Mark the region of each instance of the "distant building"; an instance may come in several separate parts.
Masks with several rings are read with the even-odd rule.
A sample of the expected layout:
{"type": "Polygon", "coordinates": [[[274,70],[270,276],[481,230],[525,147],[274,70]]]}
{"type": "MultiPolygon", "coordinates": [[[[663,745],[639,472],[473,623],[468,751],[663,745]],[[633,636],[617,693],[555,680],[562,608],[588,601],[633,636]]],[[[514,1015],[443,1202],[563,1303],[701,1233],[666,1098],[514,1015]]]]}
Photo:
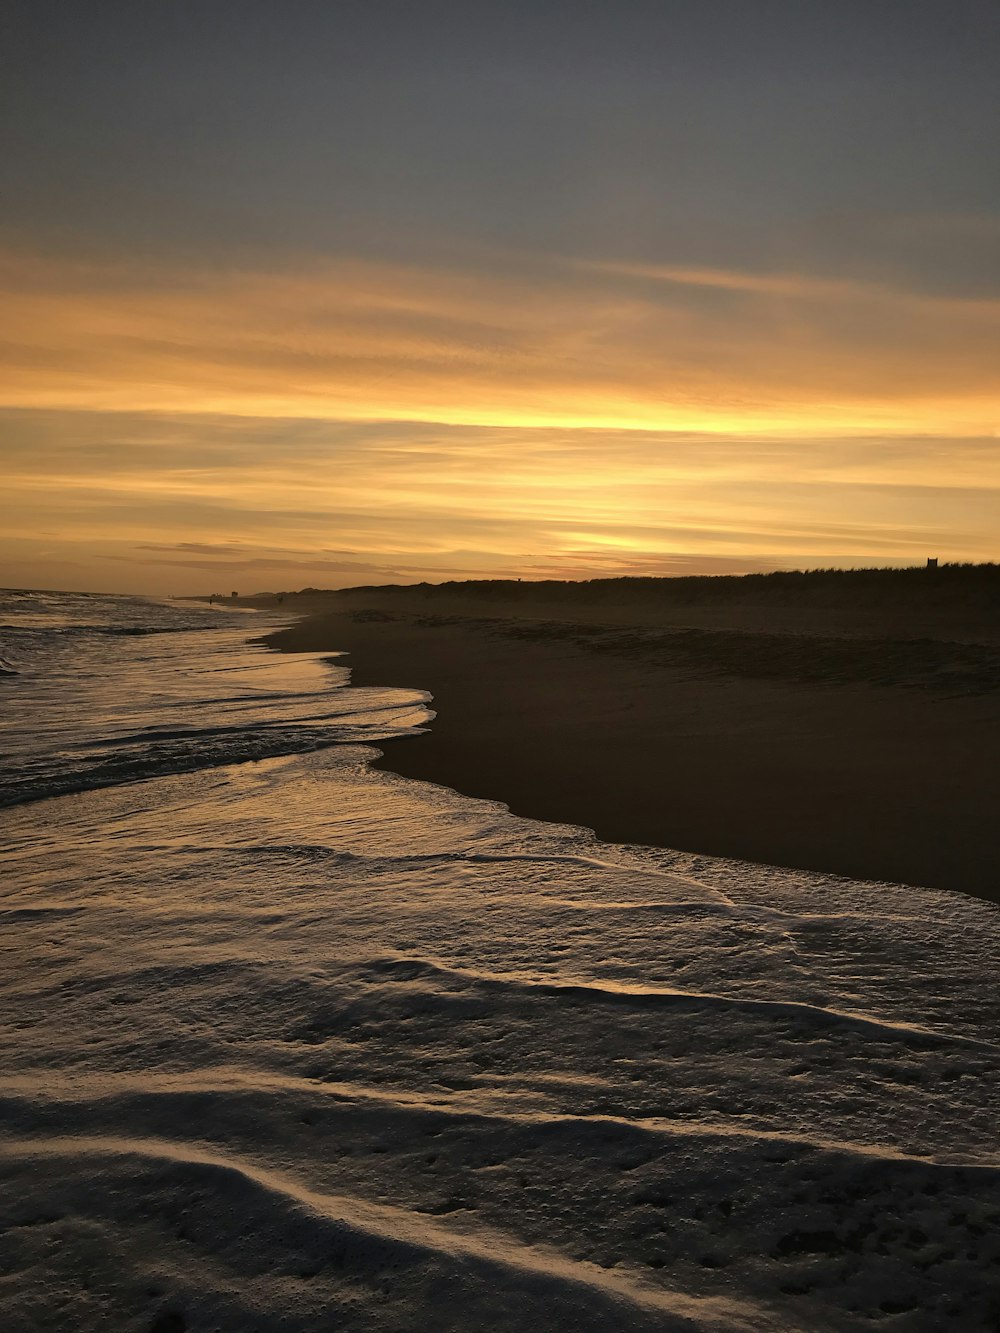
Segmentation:
{"type": "Polygon", "coordinates": [[[236,599],[239,595],[237,591],[232,591],[231,594],[231,598],[236,599]]]}
{"type": "Polygon", "coordinates": [[[938,569],[938,557],[928,557],[926,567],[928,569],[938,569]]]}

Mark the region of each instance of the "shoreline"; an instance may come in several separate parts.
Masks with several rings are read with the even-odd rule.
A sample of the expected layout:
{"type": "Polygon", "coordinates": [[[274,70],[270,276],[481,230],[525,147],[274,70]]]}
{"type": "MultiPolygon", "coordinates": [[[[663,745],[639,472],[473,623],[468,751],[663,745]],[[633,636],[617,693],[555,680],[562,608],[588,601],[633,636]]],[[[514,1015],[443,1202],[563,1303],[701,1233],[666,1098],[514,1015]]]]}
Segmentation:
{"type": "Polygon", "coordinates": [[[278,651],[344,651],[352,683],[425,689],[437,717],[425,735],[382,742],[378,767],[477,797],[502,801],[515,815],[590,828],[603,841],[668,847],[679,851],[854,878],[952,890],[1000,903],[1000,849],[994,829],[1000,794],[995,756],[1000,750],[1000,695],[995,682],[995,649],[934,639],[909,640],[897,653],[898,640],[834,640],[798,635],[678,626],[658,635],[639,625],[585,625],[496,614],[495,608],[468,606],[443,616],[362,604],[354,598],[337,611],[315,613],[262,639],[278,651]]]}

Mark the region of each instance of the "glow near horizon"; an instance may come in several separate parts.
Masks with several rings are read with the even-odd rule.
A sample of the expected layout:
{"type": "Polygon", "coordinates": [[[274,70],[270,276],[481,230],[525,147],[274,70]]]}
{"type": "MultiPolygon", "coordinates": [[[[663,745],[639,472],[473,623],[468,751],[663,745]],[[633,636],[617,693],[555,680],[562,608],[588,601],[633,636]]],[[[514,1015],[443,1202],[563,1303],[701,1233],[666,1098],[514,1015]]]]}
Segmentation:
{"type": "Polygon", "coordinates": [[[7,254],[0,260],[7,324],[19,351],[0,383],[0,404],[19,424],[25,442],[8,453],[5,555],[59,564],[49,533],[58,528],[64,560],[94,545],[84,579],[122,587],[123,571],[107,562],[131,543],[150,591],[258,572],[264,583],[364,580],[506,573],[575,575],[745,567],[845,558],[919,559],[928,545],[963,559],[992,554],[983,495],[959,525],[948,491],[1000,488],[995,435],[1000,302],[936,297],[874,285],[684,269],[636,273],[631,266],[532,259],[532,273],[503,275],[324,260],[290,269],[192,271],[7,254]],[[706,291],[731,298],[721,311],[692,301],[706,291]],[[57,418],[71,442],[57,448],[48,425],[57,418]]]}

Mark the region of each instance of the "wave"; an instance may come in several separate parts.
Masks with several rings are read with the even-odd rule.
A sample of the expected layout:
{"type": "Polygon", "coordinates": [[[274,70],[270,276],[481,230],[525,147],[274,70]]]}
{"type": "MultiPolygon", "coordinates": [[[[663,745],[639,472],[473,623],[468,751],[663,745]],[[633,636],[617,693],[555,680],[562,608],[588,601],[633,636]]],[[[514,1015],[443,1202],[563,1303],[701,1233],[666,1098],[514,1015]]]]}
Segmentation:
{"type": "Polygon", "coordinates": [[[82,636],[117,637],[129,638],[165,634],[212,632],[218,628],[215,624],[201,625],[110,625],[103,623],[86,623],[67,625],[32,626],[19,621],[0,624],[0,633],[52,637],[57,639],[82,636]]]}
{"type": "Polygon", "coordinates": [[[104,598],[88,604],[76,597],[55,595],[44,604],[35,599],[11,638],[22,674],[10,680],[11,708],[0,763],[0,808],[205,769],[313,752],[347,742],[379,740],[414,730],[428,717],[422,692],[343,689],[344,671],[330,669],[330,653],[283,657],[247,640],[247,626],[219,625],[219,613],[104,598]],[[94,606],[108,614],[103,624],[95,619],[94,606]]]}
{"type": "Polygon", "coordinates": [[[79,761],[54,769],[46,764],[42,773],[33,773],[30,766],[0,772],[0,808],[9,808],[48,799],[174,775],[288,756],[313,753],[335,746],[374,742],[417,731],[415,711],[387,704],[382,710],[367,709],[365,714],[344,712],[342,721],[316,725],[269,725],[165,732],[162,736],[128,737],[108,754],[91,764],[79,761]]]}
{"type": "Polygon", "coordinates": [[[801,1138],[698,1126],[631,1125],[598,1118],[472,1112],[409,1102],[364,1088],[320,1089],[297,1082],[215,1090],[136,1079],[136,1087],[84,1102],[78,1086],[60,1106],[43,1095],[31,1130],[0,1145],[0,1174],[7,1178],[0,1219],[20,1255],[99,1230],[101,1248],[83,1247],[92,1282],[123,1284],[120,1301],[134,1318],[135,1288],[148,1290],[153,1274],[168,1275],[170,1305],[189,1326],[237,1330],[259,1323],[303,1333],[331,1327],[517,1330],[527,1322],[543,1330],[656,1331],[849,1330],[870,1326],[871,1294],[915,1315],[906,1328],[987,1330],[995,1287],[990,1232],[965,1220],[993,1215],[1000,1197],[997,1165],[946,1162],[801,1138]],[[961,1320],[951,1322],[947,1285],[961,1279],[961,1320]],[[350,1318],[340,1305],[347,1290],[357,1303],[350,1318]],[[197,1126],[197,1141],[178,1137],[180,1126],[197,1126]]]}
{"type": "MultiPolygon", "coordinates": [[[[180,1194],[199,1201],[198,1213],[218,1216],[220,1240],[230,1233],[224,1219],[238,1209],[241,1218],[240,1269],[261,1251],[280,1254],[292,1233],[299,1242],[296,1260],[312,1282],[325,1274],[321,1287],[352,1282],[364,1285],[382,1282],[389,1274],[401,1276],[388,1320],[379,1319],[377,1307],[366,1316],[365,1328],[421,1326],[394,1322],[409,1307],[428,1309],[430,1289],[446,1284],[451,1312],[439,1307],[435,1325],[442,1329],[488,1328],[519,1333],[529,1310],[534,1324],[543,1329],[604,1333],[611,1327],[649,1333],[744,1333],[772,1326],[766,1308],[744,1298],[705,1297],[669,1289],[590,1263],[576,1262],[548,1246],[522,1244],[501,1231],[481,1225],[457,1224],[351,1195],[323,1192],[291,1176],[238,1157],[168,1141],[82,1137],[33,1141],[0,1147],[0,1155],[43,1173],[50,1164],[87,1188],[87,1214],[103,1214],[114,1230],[127,1220],[114,1216],[121,1190],[137,1198],[180,1194]]],[[[242,1305],[228,1281],[223,1287],[228,1318],[252,1314],[253,1302],[242,1305]]],[[[206,1245],[215,1262],[232,1269],[231,1244],[206,1245]]],[[[280,1305],[280,1288],[276,1283],[270,1299],[280,1305]]],[[[188,1298],[194,1306],[197,1290],[192,1282],[188,1298]]]]}
{"type": "MultiPolygon", "coordinates": [[[[933,1157],[890,1143],[838,1137],[825,1133],[720,1120],[596,1113],[586,1115],[517,1106],[505,1086],[453,1090],[443,1099],[438,1091],[303,1077],[288,1073],[211,1065],[191,1072],[76,1075],[63,1083],[31,1076],[8,1076],[0,1096],[0,1115],[8,1129],[38,1139],[39,1131],[51,1125],[54,1131],[69,1118],[94,1126],[104,1121],[120,1125],[148,1123],[159,1134],[180,1121],[197,1120],[203,1127],[226,1126],[231,1134],[261,1117],[287,1117],[304,1102],[335,1117],[339,1125],[379,1113],[389,1118],[399,1139],[421,1133],[513,1137],[522,1153],[561,1141],[569,1151],[604,1153],[639,1149],[642,1162],[689,1146],[694,1151],[734,1148],[774,1161],[824,1157],[832,1175],[849,1161],[918,1170],[921,1175],[974,1180],[1000,1192],[1000,1146],[993,1152],[946,1151],[933,1157]]],[[[554,1087],[564,1081],[554,1074],[538,1081],[554,1087]]]]}
{"type": "Polygon", "coordinates": [[[706,1011],[738,1011],[777,1023],[793,1023],[807,1027],[824,1026],[845,1027],[877,1038],[928,1047],[954,1044],[1000,1053],[1000,1043],[990,1042],[965,1035],[848,1012],[841,1009],[784,998],[764,999],[746,995],[577,980],[553,981],[539,977],[504,975],[477,970],[451,967],[429,959],[390,957],[373,960],[361,968],[363,974],[406,982],[417,980],[458,981],[486,990],[496,990],[540,996],[566,1004],[600,1004],[642,1009],[667,1007],[706,1011]]]}

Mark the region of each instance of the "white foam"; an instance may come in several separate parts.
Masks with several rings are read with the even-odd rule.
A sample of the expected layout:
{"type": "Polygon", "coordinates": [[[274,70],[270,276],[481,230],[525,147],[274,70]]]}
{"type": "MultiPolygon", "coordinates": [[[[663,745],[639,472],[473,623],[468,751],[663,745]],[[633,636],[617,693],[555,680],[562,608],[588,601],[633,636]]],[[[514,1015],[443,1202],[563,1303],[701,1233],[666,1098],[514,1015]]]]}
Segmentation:
{"type": "MultiPolygon", "coordinates": [[[[516,820],[502,807],[370,769],[371,748],[343,743],[314,753],[198,767],[5,810],[0,922],[3,939],[0,1242],[7,1328],[283,1330],[664,1330],[992,1329],[996,1322],[1000,1252],[1000,998],[989,984],[1000,964],[1000,913],[957,895],[784,872],[653,849],[603,846],[582,830],[516,820]]],[[[307,684],[330,667],[303,662],[294,690],[273,676],[257,696],[236,656],[230,691],[215,670],[191,685],[206,713],[143,706],[160,739],[211,748],[209,710],[267,711],[321,715],[344,741],[363,739],[421,703],[347,691],[328,676],[329,698],[307,684]]],[[[139,734],[134,717],[115,721],[126,746],[139,734]]]]}

